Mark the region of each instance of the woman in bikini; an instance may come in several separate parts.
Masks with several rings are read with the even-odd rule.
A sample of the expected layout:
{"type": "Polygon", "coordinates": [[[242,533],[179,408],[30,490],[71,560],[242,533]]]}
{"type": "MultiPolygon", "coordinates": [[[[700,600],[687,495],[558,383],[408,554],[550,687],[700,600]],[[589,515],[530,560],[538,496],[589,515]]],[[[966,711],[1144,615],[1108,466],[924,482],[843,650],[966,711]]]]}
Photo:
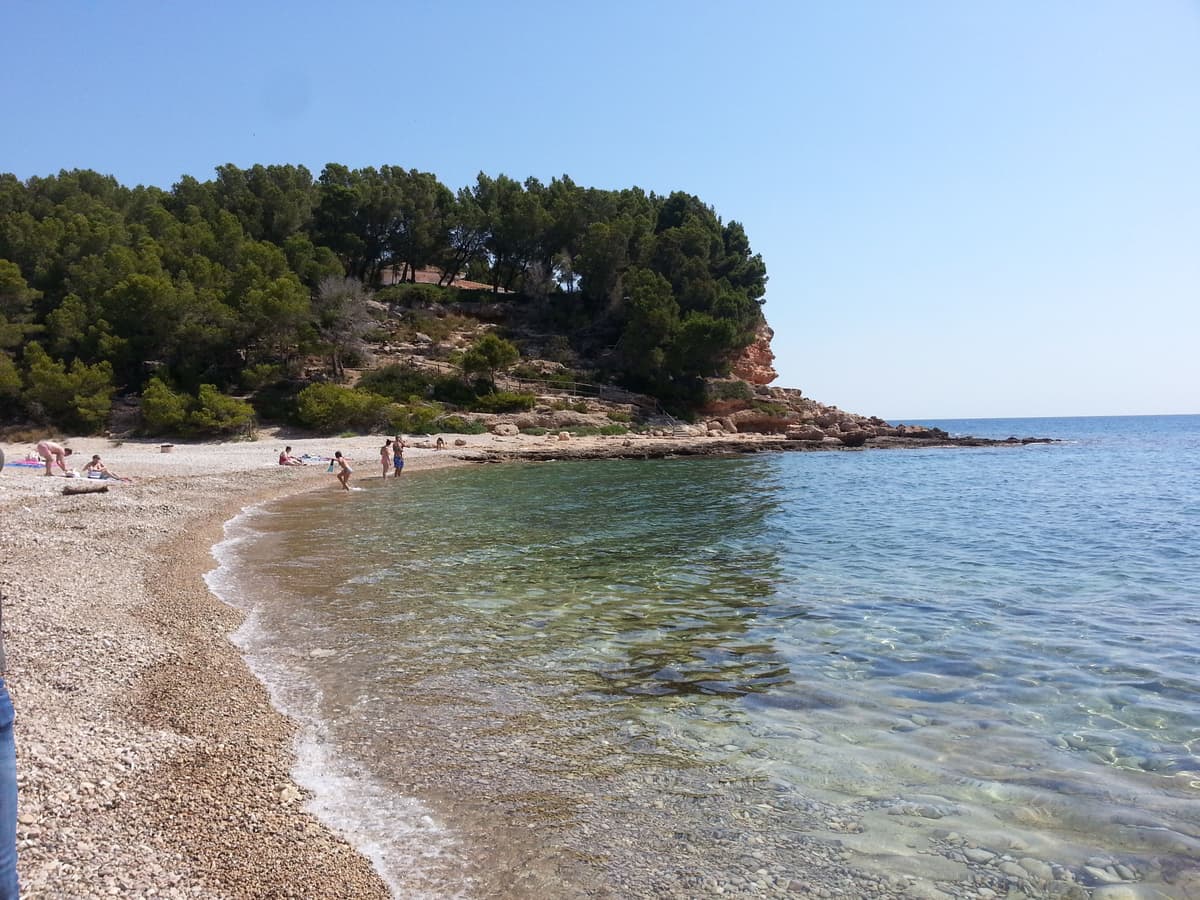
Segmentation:
{"type": "Polygon", "coordinates": [[[393,441],[389,438],[382,447],[380,461],[382,469],[382,478],[386,480],[391,463],[391,448],[393,441]]]}

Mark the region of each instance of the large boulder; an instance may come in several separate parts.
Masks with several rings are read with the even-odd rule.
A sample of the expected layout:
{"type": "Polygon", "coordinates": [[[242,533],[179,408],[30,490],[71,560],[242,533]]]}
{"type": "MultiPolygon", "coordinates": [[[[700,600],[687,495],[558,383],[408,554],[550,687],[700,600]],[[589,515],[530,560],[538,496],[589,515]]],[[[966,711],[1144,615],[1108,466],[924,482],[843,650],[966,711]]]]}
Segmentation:
{"type": "Polygon", "coordinates": [[[492,433],[501,436],[515,436],[519,434],[519,428],[514,424],[506,422],[501,422],[493,425],[491,429],[492,433]]]}
{"type": "Polygon", "coordinates": [[[820,442],[824,440],[826,434],[819,428],[810,424],[788,426],[786,437],[789,440],[812,442],[820,442]]]}
{"type": "Polygon", "coordinates": [[[860,429],[858,430],[843,431],[838,437],[843,445],[849,447],[860,447],[865,444],[869,436],[866,431],[860,429]]]}

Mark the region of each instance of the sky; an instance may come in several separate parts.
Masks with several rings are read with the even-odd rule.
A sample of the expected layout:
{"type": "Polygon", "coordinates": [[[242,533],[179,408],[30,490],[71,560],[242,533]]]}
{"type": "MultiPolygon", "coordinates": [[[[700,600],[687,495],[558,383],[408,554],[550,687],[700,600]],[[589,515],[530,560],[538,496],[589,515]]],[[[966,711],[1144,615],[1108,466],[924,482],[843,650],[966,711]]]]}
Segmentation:
{"type": "Polygon", "coordinates": [[[581,185],[695,193],[725,220],[741,221],[769,273],[766,310],[781,385],[850,411],[890,419],[1200,413],[1200,1],[1016,0],[965,3],[954,0],[746,0],[606,0],[602,3],[378,0],[172,3],[111,0],[4,0],[0,16],[0,170],[24,178],[89,167],[126,183],[169,187],[185,173],[206,180],[221,163],[369,166],[391,164],[432,172],[453,189],[473,183],[478,172],[547,180],[565,174],[581,185]]]}

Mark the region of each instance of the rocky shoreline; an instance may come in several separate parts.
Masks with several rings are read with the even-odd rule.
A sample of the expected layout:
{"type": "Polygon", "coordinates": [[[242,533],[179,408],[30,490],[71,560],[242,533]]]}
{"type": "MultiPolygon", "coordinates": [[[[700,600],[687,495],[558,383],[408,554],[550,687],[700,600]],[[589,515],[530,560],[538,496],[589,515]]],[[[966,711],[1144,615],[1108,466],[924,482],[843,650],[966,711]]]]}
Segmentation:
{"type": "Polygon", "coordinates": [[[525,444],[512,447],[487,447],[471,460],[480,462],[612,459],[653,459],[695,456],[727,456],[771,452],[849,452],[865,450],[1010,447],[1056,443],[1057,439],[1036,437],[997,439],[955,437],[939,432],[928,436],[915,437],[899,435],[871,437],[860,443],[826,436],[811,440],[784,437],[742,434],[716,435],[702,439],[651,436],[643,439],[601,438],[586,442],[551,439],[540,445],[525,444]]]}

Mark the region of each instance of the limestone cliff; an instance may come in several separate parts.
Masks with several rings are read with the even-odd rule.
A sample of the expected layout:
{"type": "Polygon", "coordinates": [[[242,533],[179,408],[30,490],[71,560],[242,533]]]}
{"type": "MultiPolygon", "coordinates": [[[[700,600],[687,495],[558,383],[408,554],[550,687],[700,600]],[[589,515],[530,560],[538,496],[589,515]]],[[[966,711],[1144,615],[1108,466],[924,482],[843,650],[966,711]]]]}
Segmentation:
{"type": "Polygon", "coordinates": [[[779,376],[772,364],[775,356],[769,345],[775,333],[765,322],[758,329],[754,342],[747,347],[735,362],[732,368],[732,375],[753,385],[768,385],[779,376]]]}

